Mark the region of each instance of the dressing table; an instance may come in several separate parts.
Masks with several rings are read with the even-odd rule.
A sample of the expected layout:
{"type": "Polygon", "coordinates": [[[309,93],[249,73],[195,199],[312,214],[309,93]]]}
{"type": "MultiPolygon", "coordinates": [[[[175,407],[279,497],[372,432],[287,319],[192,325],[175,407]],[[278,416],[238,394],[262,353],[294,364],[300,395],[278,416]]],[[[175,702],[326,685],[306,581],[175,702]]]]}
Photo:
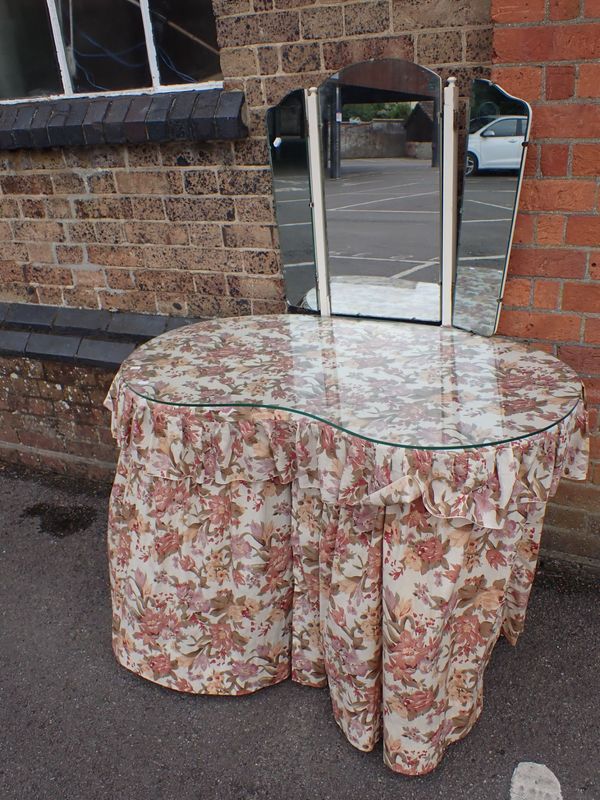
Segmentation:
{"type": "MultiPolygon", "coordinates": [[[[119,663],[146,679],[182,692],[240,696],[291,678],[304,685],[329,688],[334,717],[350,744],[370,751],[382,735],[385,764],[401,774],[423,775],[437,766],[447,746],[467,734],[481,713],[484,670],[500,632],[513,644],[521,632],[535,569],[545,508],[561,477],[585,479],[588,441],[582,386],[575,373],[551,355],[454,327],[345,317],[321,313],[211,320],[169,332],[140,347],[123,363],[106,401],[121,454],[110,503],[109,556],[113,609],[113,647],[119,663]]],[[[327,270],[313,262],[315,285],[308,288],[304,305],[336,304],[327,270]]],[[[495,326],[500,285],[495,286],[494,305],[468,316],[473,290],[454,303],[473,325],[495,326]]],[[[318,228],[329,210],[313,197],[310,207],[318,228]]],[[[325,99],[335,109],[343,73],[325,99]]],[[[370,297],[369,316],[392,316],[370,297]]],[[[314,262],[318,262],[327,238],[314,242],[314,262]]],[[[281,137],[270,119],[272,142],[281,137]]],[[[373,281],[385,293],[385,277],[373,281]]]]}

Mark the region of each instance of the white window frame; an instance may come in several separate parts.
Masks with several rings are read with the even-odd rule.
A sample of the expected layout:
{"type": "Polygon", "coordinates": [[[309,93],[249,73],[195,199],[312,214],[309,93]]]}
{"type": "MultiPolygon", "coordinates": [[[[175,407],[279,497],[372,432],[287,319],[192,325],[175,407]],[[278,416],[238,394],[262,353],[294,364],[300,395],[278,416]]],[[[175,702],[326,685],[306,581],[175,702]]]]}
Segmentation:
{"type": "Polygon", "coordinates": [[[0,100],[0,106],[63,99],[146,95],[195,90],[207,90],[223,88],[223,80],[173,84],[161,84],[159,67],[152,29],[149,0],[127,0],[140,8],[145,37],[146,51],[152,83],[150,86],[119,90],[87,92],[74,92],[68,65],[68,60],[57,9],[56,0],[46,0],[54,46],[63,88],[63,93],[48,94],[0,100]]]}

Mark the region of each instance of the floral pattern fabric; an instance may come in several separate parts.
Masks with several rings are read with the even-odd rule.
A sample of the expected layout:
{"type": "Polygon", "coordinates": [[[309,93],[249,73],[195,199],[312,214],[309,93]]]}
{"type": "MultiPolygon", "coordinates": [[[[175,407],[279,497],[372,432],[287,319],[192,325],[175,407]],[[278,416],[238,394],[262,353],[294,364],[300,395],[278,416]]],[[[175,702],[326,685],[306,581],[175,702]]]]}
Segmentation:
{"type": "Polygon", "coordinates": [[[535,569],[545,505],[563,475],[583,480],[588,462],[585,404],[579,399],[571,413],[548,429],[515,441],[478,448],[418,450],[373,442],[292,411],[251,407],[206,408],[170,405],[139,395],[124,379],[143,355],[134,354],[116,378],[107,400],[120,450],[109,515],[109,557],[113,607],[113,646],[119,662],[139,675],[179,691],[233,695],[249,693],[291,677],[304,685],[329,687],[335,719],[352,745],[369,751],[383,734],[385,764],[407,775],[425,774],[438,764],[447,745],[468,733],[481,711],[483,672],[501,631],[513,644],[521,631],[535,569]]]}
{"type": "Polygon", "coordinates": [[[137,394],[167,404],[186,406],[267,406],[309,416],[371,441],[412,448],[464,448],[515,440],[549,427],[572,412],[581,395],[581,384],[575,372],[552,356],[512,342],[485,338],[452,328],[306,315],[279,315],[213,320],[175,330],[148,342],[123,363],[119,380],[137,394]]]}

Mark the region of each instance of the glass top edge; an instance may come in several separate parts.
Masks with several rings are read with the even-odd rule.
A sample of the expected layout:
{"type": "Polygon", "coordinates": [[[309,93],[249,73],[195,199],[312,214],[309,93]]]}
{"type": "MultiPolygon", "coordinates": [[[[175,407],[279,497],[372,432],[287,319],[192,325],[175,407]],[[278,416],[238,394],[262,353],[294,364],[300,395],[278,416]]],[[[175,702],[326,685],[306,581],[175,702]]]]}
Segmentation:
{"type": "Polygon", "coordinates": [[[549,430],[558,425],[570,416],[575,410],[582,399],[581,394],[575,399],[572,408],[556,420],[543,427],[531,432],[512,437],[491,440],[481,443],[447,445],[425,446],[394,442],[378,439],[353,431],[320,416],[301,410],[274,404],[266,404],[234,402],[222,403],[193,403],[171,402],[150,397],[134,389],[129,383],[125,382],[125,386],[138,397],[158,405],[164,405],[172,407],[187,408],[219,409],[226,408],[248,408],[278,410],[286,413],[297,414],[322,423],[349,435],[372,443],[390,447],[413,450],[426,451],[468,450],[496,446],[524,440],[549,430]]]}

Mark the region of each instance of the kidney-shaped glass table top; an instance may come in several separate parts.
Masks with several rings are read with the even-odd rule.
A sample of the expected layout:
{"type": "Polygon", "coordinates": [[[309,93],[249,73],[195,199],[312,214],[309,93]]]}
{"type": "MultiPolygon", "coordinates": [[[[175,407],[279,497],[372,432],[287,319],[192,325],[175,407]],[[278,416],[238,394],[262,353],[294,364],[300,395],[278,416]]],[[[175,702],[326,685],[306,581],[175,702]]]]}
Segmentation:
{"type": "Polygon", "coordinates": [[[122,364],[121,379],[133,392],[155,402],[180,406],[217,407],[245,406],[275,408],[312,417],[364,439],[407,448],[444,449],[491,445],[523,438],[552,427],[572,412],[581,397],[582,387],[576,373],[551,355],[509,341],[485,338],[454,329],[404,323],[319,317],[310,315],[277,315],[211,320],[171,331],[141,346],[122,364]]]}

